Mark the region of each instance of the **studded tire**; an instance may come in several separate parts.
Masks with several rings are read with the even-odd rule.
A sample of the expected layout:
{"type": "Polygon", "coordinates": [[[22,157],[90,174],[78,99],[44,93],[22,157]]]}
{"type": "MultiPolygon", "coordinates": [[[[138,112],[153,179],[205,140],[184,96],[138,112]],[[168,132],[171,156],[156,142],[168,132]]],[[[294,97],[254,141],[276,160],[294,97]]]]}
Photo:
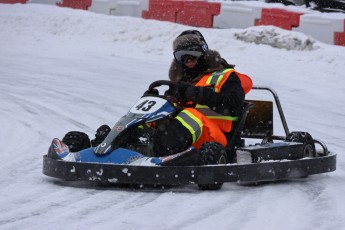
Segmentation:
{"type": "MultiPolygon", "coordinates": [[[[227,162],[227,156],[225,148],[220,144],[216,142],[207,142],[202,145],[199,151],[203,160],[205,164],[205,165],[226,164],[227,162]]],[[[216,182],[212,184],[199,184],[198,186],[200,190],[218,190],[222,187],[223,183],[218,183],[216,182]]]]}
{"type": "Polygon", "coordinates": [[[91,147],[90,140],[87,134],[82,132],[76,131],[70,131],[63,137],[62,142],[66,144],[71,152],[77,152],[83,149],[85,149],[91,147]]]}
{"type": "Polygon", "coordinates": [[[292,142],[296,142],[303,143],[303,149],[302,151],[303,157],[308,157],[312,158],[316,156],[316,152],[315,145],[314,141],[312,137],[309,133],[305,132],[292,132],[287,136],[286,141],[292,142]]]}

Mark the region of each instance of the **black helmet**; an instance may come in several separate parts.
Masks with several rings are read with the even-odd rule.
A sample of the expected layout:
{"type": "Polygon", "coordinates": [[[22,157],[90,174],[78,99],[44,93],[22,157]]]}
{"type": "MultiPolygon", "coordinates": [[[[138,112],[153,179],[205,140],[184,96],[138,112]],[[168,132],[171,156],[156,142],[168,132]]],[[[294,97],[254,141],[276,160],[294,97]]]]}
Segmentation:
{"type": "Polygon", "coordinates": [[[204,51],[208,50],[208,46],[204,38],[200,32],[196,30],[188,30],[183,32],[174,40],[173,44],[174,56],[177,62],[182,62],[184,56],[188,56],[186,55],[192,56],[198,58],[203,55],[204,51]]]}

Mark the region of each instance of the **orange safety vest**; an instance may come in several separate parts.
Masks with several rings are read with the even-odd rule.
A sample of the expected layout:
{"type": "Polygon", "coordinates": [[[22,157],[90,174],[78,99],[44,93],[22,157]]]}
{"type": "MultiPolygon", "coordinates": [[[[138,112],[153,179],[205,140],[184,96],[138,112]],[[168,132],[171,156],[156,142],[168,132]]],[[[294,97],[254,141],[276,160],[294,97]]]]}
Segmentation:
{"type": "MultiPolygon", "coordinates": [[[[217,142],[225,146],[227,145],[227,141],[224,132],[230,132],[232,128],[232,121],[239,119],[235,117],[225,116],[221,114],[215,112],[206,106],[201,105],[197,105],[196,108],[185,108],[174,118],[181,122],[181,124],[189,130],[192,136],[193,146],[198,150],[204,142],[217,142]]],[[[213,87],[215,92],[220,93],[221,88],[232,72],[236,71],[232,69],[226,69],[221,71],[217,71],[206,75],[196,84],[196,86],[207,87],[213,87]]],[[[251,89],[253,84],[251,78],[246,75],[236,72],[236,73],[240,79],[242,87],[245,93],[248,93],[251,89]]]]}
{"type": "MultiPolygon", "coordinates": [[[[242,87],[246,95],[250,91],[253,85],[252,81],[250,77],[244,74],[237,72],[232,68],[227,69],[210,73],[201,78],[201,80],[195,86],[208,87],[213,87],[215,92],[218,93],[220,92],[222,87],[227,80],[231,73],[235,72],[238,76],[241,82],[242,87]]],[[[233,117],[220,114],[212,110],[207,106],[198,104],[195,108],[200,112],[210,119],[224,132],[230,132],[232,128],[232,121],[237,121],[239,117],[233,117]]]]}

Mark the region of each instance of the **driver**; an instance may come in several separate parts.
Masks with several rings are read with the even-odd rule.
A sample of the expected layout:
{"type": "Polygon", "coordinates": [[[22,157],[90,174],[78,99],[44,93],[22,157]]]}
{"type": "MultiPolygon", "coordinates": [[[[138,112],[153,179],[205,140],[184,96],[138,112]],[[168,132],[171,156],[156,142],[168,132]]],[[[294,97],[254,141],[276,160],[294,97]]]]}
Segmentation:
{"type": "Polygon", "coordinates": [[[225,147],[227,144],[227,139],[224,133],[228,133],[232,130],[233,122],[237,120],[243,110],[245,95],[252,87],[252,81],[248,76],[239,73],[234,70],[234,65],[229,64],[220,55],[217,51],[208,49],[208,45],[200,32],[195,30],[188,30],[181,33],[173,42],[174,59],[171,64],[169,71],[169,77],[171,81],[177,83],[173,90],[169,93],[178,101],[184,105],[182,111],[167,125],[159,126],[153,138],[153,145],[154,151],[157,156],[164,156],[173,154],[185,150],[192,145],[198,150],[204,142],[216,142],[225,147]]]}
{"type": "MultiPolygon", "coordinates": [[[[245,95],[252,87],[252,82],[249,77],[234,70],[234,65],[229,64],[220,55],[217,51],[208,49],[208,45],[200,32],[195,30],[188,30],[183,32],[173,41],[174,59],[171,64],[169,71],[169,79],[177,84],[168,92],[182,107],[179,113],[170,122],[157,125],[155,131],[148,134],[153,143],[154,156],[165,156],[181,152],[193,146],[198,150],[205,142],[211,142],[221,146],[226,146],[228,141],[225,134],[231,132],[233,125],[233,121],[236,121],[242,112],[244,103],[245,95]]],[[[110,127],[106,125],[102,125],[97,131],[95,139],[90,142],[88,136],[78,132],[71,132],[67,133],[62,141],[70,147],[72,151],[77,151],[91,146],[96,146],[101,143],[110,131],[110,127]]],[[[141,135],[141,129],[136,129],[136,135],[131,135],[132,140],[141,135]]],[[[147,131],[142,129],[143,133],[147,131]]]]}

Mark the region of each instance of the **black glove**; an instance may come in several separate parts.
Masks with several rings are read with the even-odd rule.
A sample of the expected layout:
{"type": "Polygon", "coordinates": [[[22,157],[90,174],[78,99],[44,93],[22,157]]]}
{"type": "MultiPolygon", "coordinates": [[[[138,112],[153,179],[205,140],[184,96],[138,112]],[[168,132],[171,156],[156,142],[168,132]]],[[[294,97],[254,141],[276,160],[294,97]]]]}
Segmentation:
{"type": "Polygon", "coordinates": [[[175,85],[174,86],[171,93],[173,97],[177,99],[177,100],[181,102],[185,102],[187,101],[186,98],[185,93],[188,87],[192,86],[192,85],[187,83],[181,82],[180,82],[175,85]]]}
{"type": "Polygon", "coordinates": [[[191,101],[196,103],[200,103],[200,101],[202,101],[204,93],[205,88],[201,87],[197,87],[193,85],[186,89],[185,96],[187,101],[191,101]]]}
{"type": "Polygon", "coordinates": [[[150,90],[150,89],[144,92],[143,96],[158,95],[159,95],[159,91],[158,90],[154,88],[155,89],[150,90]]]}
{"type": "Polygon", "coordinates": [[[182,102],[187,102],[191,101],[197,103],[202,95],[203,95],[203,88],[201,87],[197,87],[191,84],[182,82],[179,82],[174,88],[172,95],[173,96],[178,100],[182,102]]]}

